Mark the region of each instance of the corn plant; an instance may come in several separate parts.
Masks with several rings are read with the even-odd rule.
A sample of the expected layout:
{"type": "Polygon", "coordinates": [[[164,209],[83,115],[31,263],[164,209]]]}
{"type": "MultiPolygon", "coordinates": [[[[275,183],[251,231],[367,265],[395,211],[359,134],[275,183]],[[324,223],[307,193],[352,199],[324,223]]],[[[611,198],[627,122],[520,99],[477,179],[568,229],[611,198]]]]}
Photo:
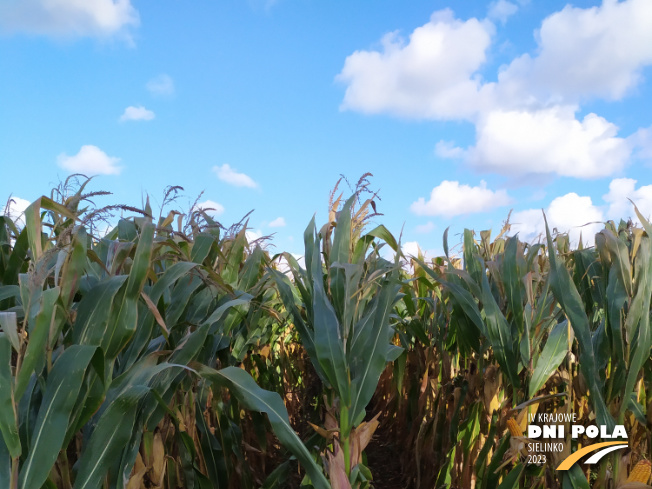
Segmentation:
{"type": "MultiPolygon", "coordinates": [[[[544,489],[649,487],[652,438],[652,373],[650,323],[652,288],[652,226],[638,213],[642,229],[625,222],[607,222],[591,247],[571,248],[568,236],[547,234],[542,244],[528,244],[509,234],[508,222],[494,240],[489,231],[464,231],[460,257],[452,256],[444,233],[444,255],[427,263],[421,255],[402,267],[400,245],[383,225],[366,232],[369,216],[377,216],[373,197],[363,201],[361,190],[343,204],[331,194],[328,223],[318,229],[313,218],[304,235],[305,267],[286,252],[271,257],[262,243],[246,241],[246,219],[227,229],[201,209],[162,211],[156,221],[148,201],[141,210],[120,205],[97,210],[87,200],[101,193],[85,191],[86,181],[75,191],[68,183],[28,207],[23,224],[0,215],[0,487],[12,489],[273,488],[287,487],[368,488],[378,484],[384,469],[370,463],[378,430],[397,452],[405,488],[544,489]],[[556,470],[557,463],[588,440],[570,441],[541,467],[525,463],[527,415],[552,412],[575,413],[580,424],[624,425],[629,436],[629,451],[611,453],[597,468],[578,464],[563,474],[556,470]],[[103,236],[96,236],[97,220],[115,210],[130,214],[103,236]],[[273,266],[281,256],[290,266],[286,275],[273,266]]],[[[164,206],[173,203],[174,186],[164,197],[164,206]]],[[[366,174],[357,185],[366,189],[366,174]]]]}
{"type": "Polygon", "coordinates": [[[252,251],[250,266],[243,266],[244,230],[220,241],[218,231],[198,232],[193,239],[171,231],[165,219],[155,227],[149,207],[136,219],[123,219],[105,239],[90,238],[85,229],[81,190],[60,203],[43,196],[26,210],[26,225],[21,231],[4,216],[2,223],[2,303],[0,343],[0,428],[4,443],[0,444],[0,486],[9,488],[58,487],[71,489],[140,487],[144,480],[161,487],[219,487],[234,471],[230,449],[238,449],[236,416],[220,418],[229,424],[216,433],[231,444],[217,444],[209,424],[214,418],[203,411],[221,405],[208,399],[222,399],[224,386],[244,406],[267,415],[275,435],[300,459],[316,486],[324,489],[329,486],[317,465],[290,426],[287,412],[278,394],[262,390],[246,372],[234,366],[214,370],[220,350],[231,343],[230,335],[242,329],[244,318],[260,309],[248,291],[261,290],[255,271],[261,269],[260,252],[252,251]]]}
{"type": "Polygon", "coordinates": [[[362,453],[378,422],[364,423],[366,408],[376,388],[380,376],[388,361],[393,361],[401,349],[392,344],[394,333],[390,323],[393,305],[398,298],[399,287],[397,262],[391,263],[380,257],[374,238],[380,237],[397,252],[399,246],[383,226],[357,238],[353,232],[356,227],[355,216],[352,220],[352,207],[357,196],[355,195],[345,202],[335,221],[328,222],[318,234],[313,219],[304,233],[306,269],[301,268],[291,255],[286,255],[300,297],[295,297],[290,282],[279,271],[275,273],[278,288],[299,332],[301,340],[327,392],[326,427],[318,430],[332,442],[332,450],[325,453],[332,487],[354,487],[367,486],[371,475],[363,462],[362,453]]]}

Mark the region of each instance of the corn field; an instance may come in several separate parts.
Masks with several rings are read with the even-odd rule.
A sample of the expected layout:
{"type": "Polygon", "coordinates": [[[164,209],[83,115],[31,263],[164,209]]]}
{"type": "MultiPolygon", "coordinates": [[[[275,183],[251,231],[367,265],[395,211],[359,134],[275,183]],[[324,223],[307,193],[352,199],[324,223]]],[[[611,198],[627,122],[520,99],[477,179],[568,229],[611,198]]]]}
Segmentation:
{"type": "Polygon", "coordinates": [[[490,231],[465,230],[458,256],[449,251],[447,232],[443,237],[445,255],[432,260],[403,256],[398,238],[382,225],[371,225],[377,218],[375,196],[359,191],[330,199],[328,221],[319,227],[314,218],[305,229],[303,261],[246,237],[246,220],[227,229],[200,209],[170,211],[155,219],[151,207],[95,209],[85,184],[39,198],[28,207],[22,221],[0,216],[0,489],[82,489],[417,488],[538,489],[649,488],[652,426],[652,375],[650,321],[652,286],[652,225],[639,214],[643,229],[626,222],[608,222],[590,245],[572,249],[567,235],[547,233],[536,245],[509,236],[509,223],[493,239],[490,231]],[[568,472],[555,470],[563,458],[594,440],[565,438],[564,451],[547,454],[545,462],[529,463],[527,429],[529,417],[544,413],[574,413],[577,425],[625,426],[629,448],[613,452],[596,465],[575,464],[568,472]],[[96,235],[97,217],[113,210],[124,215],[105,236],[96,235]]]}

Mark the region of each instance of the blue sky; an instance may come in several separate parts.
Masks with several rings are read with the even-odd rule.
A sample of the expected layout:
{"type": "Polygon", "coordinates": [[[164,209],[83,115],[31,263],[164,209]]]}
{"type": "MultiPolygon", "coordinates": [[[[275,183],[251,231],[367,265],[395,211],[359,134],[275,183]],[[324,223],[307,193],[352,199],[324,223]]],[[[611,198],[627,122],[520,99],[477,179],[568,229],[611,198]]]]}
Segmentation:
{"type": "Polygon", "coordinates": [[[307,0],[247,1],[1,0],[0,9],[0,202],[15,196],[14,214],[70,174],[78,171],[96,175],[91,189],[109,191],[114,195],[98,202],[139,205],[147,194],[156,208],[167,185],[180,185],[186,190],[176,207],[186,211],[199,194],[218,209],[218,219],[227,226],[254,208],[249,223],[253,233],[274,234],[276,250],[302,253],[302,232],[315,211],[319,222],[325,221],[329,192],[341,174],[354,183],[364,172],[373,172],[372,187],[380,190],[379,220],[413,249],[439,253],[443,231],[450,225],[452,241],[465,228],[498,230],[512,208],[513,231],[533,240],[541,230],[541,208],[545,209],[552,225],[576,238],[598,232],[600,224],[581,225],[634,215],[627,198],[634,200],[646,215],[652,215],[652,4],[649,0],[548,2],[514,0],[449,2],[433,1],[320,2],[307,0]]]}

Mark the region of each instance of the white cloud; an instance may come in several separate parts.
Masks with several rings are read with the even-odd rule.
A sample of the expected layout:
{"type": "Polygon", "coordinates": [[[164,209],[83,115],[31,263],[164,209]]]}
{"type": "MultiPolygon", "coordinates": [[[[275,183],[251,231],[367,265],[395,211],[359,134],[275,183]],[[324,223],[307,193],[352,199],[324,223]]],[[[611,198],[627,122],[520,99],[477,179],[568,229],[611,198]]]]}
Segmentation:
{"type": "Polygon", "coordinates": [[[116,35],[130,39],[127,28],[139,26],[139,17],[138,13],[129,0],[21,0],[19,1],[3,1],[0,5],[0,29],[9,33],[22,32],[59,37],[78,36],[110,37],[116,35]]]}
{"type": "Polygon", "coordinates": [[[404,255],[418,257],[420,253],[422,256],[424,253],[417,241],[413,241],[409,242],[401,244],[401,249],[404,255]]]}
{"type": "MultiPolygon", "coordinates": [[[[445,256],[443,250],[434,248],[430,249],[425,249],[418,241],[409,241],[400,245],[404,256],[408,259],[401,261],[402,266],[411,273],[413,273],[413,267],[410,259],[411,257],[418,258],[421,254],[421,258],[426,262],[428,262],[434,258],[441,256],[445,256]]],[[[385,258],[389,260],[394,260],[395,254],[388,248],[385,258]]]]}
{"type": "Polygon", "coordinates": [[[456,181],[445,181],[432,190],[430,198],[427,202],[422,196],[410,206],[411,211],[418,215],[441,216],[450,217],[465,214],[485,212],[497,207],[508,205],[511,201],[505,190],[492,191],[486,187],[486,182],[481,181],[480,186],[473,187],[466,185],[461,185],[456,181]]]}
{"type": "Polygon", "coordinates": [[[149,92],[154,95],[160,96],[171,95],[175,93],[175,87],[173,79],[169,75],[165,74],[160,74],[147,82],[146,87],[149,92]]]}
{"type": "Polygon", "coordinates": [[[17,223],[19,227],[24,227],[25,224],[24,213],[27,208],[31,203],[31,202],[25,199],[16,196],[12,196],[8,201],[5,208],[3,210],[3,214],[8,216],[17,223]]]}
{"type": "Polygon", "coordinates": [[[636,133],[632,134],[628,139],[634,149],[634,154],[636,158],[647,160],[652,160],[652,125],[651,127],[639,129],[636,133]]]}
{"type": "MultiPolygon", "coordinates": [[[[554,199],[545,211],[550,231],[553,232],[568,233],[572,244],[578,244],[581,235],[584,243],[593,243],[595,234],[603,229],[604,216],[601,209],[593,204],[591,198],[587,196],[580,196],[575,193],[570,193],[554,199]]],[[[534,241],[540,236],[545,237],[545,226],[541,209],[529,209],[513,213],[510,219],[511,227],[511,234],[519,233],[520,239],[526,241],[534,241]]]]}
{"type": "Polygon", "coordinates": [[[261,230],[253,229],[247,229],[245,233],[248,243],[250,243],[263,237],[263,235],[261,230]]]}
{"type": "Polygon", "coordinates": [[[496,20],[504,24],[510,16],[514,15],[518,10],[518,6],[515,4],[506,0],[496,0],[490,4],[487,16],[492,20],[496,20]]]}
{"type": "MultiPolygon", "coordinates": [[[[285,256],[280,254],[276,261],[273,262],[273,266],[282,273],[286,274],[288,277],[292,277],[291,268],[285,256]]],[[[295,253],[290,253],[297,262],[299,266],[305,269],[305,263],[303,255],[295,253]]]]}
{"type": "Polygon", "coordinates": [[[475,146],[468,151],[471,164],[480,169],[506,174],[538,174],[555,173],[559,175],[586,178],[595,178],[611,175],[623,169],[631,155],[631,148],[627,140],[617,137],[618,127],[595,114],[588,114],[581,122],[576,119],[573,108],[565,107],[554,107],[536,111],[493,111],[482,117],[477,126],[477,141],[475,146]]]}
{"type": "Polygon", "coordinates": [[[219,179],[231,185],[238,187],[243,187],[256,188],[258,185],[252,178],[245,174],[238,172],[227,164],[220,166],[214,166],[213,169],[219,179]]]}
{"type": "Polygon", "coordinates": [[[269,227],[284,227],[286,226],[286,222],[284,218],[282,217],[278,217],[269,223],[269,227]]]}
{"type": "Polygon", "coordinates": [[[384,36],[380,49],[356,51],[348,57],[337,79],[347,85],[341,108],[368,113],[384,113],[413,118],[469,120],[476,126],[476,144],[466,150],[449,141],[439,141],[434,153],[441,158],[460,158],[478,170],[510,174],[554,174],[579,178],[596,178],[618,174],[632,156],[652,160],[652,137],[646,128],[627,138],[618,136],[618,127],[593,112],[578,120],[579,104],[591,98],[621,99],[641,82],[643,69],[652,64],[652,2],[648,0],[603,0],[602,6],[589,8],[566,7],[544,19],[536,32],[537,48],[534,53],[521,55],[499,71],[497,82],[484,83],[478,73],[485,61],[495,27],[491,20],[503,21],[518,9],[515,1],[495,0],[490,6],[487,20],[457,20],[450,10],[435,12],[428,23],[414,30],[406,41],[394,33],[384,36]]]}
{"type": "Polygon", "coordinates": [[[147,121],[151,120],[155,118],[155,114],[153,111],[149,110],[142,106],[128,106],[125,110],[121,117],[120,116],[120,121],[137,121],[142,120],[147,121]]]}
{"type": "Polygon", "coordinates": [[[434,13],[428,23],[415,29],[407,42],[395,32],[383,36],[381,51],[357,51],[346,58],[343,69],[335,79],[347,85],[342,108],[369,113],[386,112],[405,117],[444,119],[456,119],[462,117],[471,117],[478,110],[480,103],[480,80],[472,77],[486,60],[486,55],[494,28],[490,22],[482,22],[474,18],[464,21],[455,19],[451,10],[447,9],[434,13]]]}
{"type": "Polygon", "coordinates": [[[628,199],[631,199],[636,205],[643,216],[649,220],[652,215],[652,185],[641,186],[636,188],[637,180],[629,178],[621,178],[612,180],[609,186],[609,192],[603,196],[604,201],[609,204],[607,214],[609,219],[613,219],[617,222],[621,219],[627,220],[629,217],[638,222],[638,220],[633,205],[628,199]]]}
{"type": "Polygon", "coordinates": [[[73,173],[81,173],[88,176],[97,175],[119,175],[123,167],[118,166],[120,158],[109,156],[95,145],[84,145],[76,155],[70,156],[64,153],[60,154],[57,159],[59,166],[73,173]]]}
{"type": "Polygon", "coordinates": [[[435,225],[432,221],[428,221],[428,222],[424,224],[418,225],[415,227],[415,231],[420,234],[427,234],[431,232],[435,229],[435,225]]]}
{"type": "Polygon", "coordinates": [[[214,201],[210,200],[205,200],[205,201],[197,204],[197,208],[204,210],[209,216],[216,217],[224,213],[225,209],[223,205],[214,201]]]}
{"type": "Polygon", "coordinates": [[[571,101],[593,96],[615,99],[620,99],[641,80],[641,70],[652,63],[652,3],[648,0],[604,0],[601,6],[584,9],[568,5],[562,10],[551,15],[544,20],[537,35],[538,53],[534,58],[526,54],[514,60],[499,77],[500,85],[511,86],[510,92],[535,93],[539,97],[571,101]]]}
{"type": "Polygon", "coordinates": [[[435,153],[438,157],[446,159],[456,159],[465,157],[468,153],[463,148],[456,146],[454,142],[441,140],[435,145],[435,153]]]}

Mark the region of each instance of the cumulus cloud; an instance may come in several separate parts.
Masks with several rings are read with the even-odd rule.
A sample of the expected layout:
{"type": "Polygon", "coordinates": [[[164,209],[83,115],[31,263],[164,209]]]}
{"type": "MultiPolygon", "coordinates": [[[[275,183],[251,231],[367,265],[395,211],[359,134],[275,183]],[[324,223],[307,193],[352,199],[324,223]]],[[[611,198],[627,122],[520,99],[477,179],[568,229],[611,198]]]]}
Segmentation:
{"type": "Polygon", "coordinates": [[[629,199],[634,202],[643,216],[649,219],[652,214],[652,185],[647,185],[636,188],[637,180],[629,178],[621,178],[612,180],[609,186],[609,192],[603,196],[603,200],[609,204],[607,215],[609,219],[613,219],[617,222],[621,219],[626,219],[631,218],[635,221],[638,221],[634,208],[629,199]]]}
{"type": "Polygon", "coordinates": [[[383,37],[380,50],[357,51],[346,58],[343,69],[335,78],[347,86],[341,108],[360,111],[366,113],[389,113],[405,117],[444,119],[453,119],[472,116],[478,109],[480,80],[471,76],[484,64],[494,28],[490,22],[483,22],[473,18],[466,21],[455,19],[451,10],[446,9],[434,13],[428,23],[414,30],[407,41],[394,32],[383,37]]]}
{"type": "Polygon", "coordinates": [[[238,172],[227,164],[219,166],[214,166],[213,170],[219,179],[224,182],[237,187],[241,187],[256,188],[258,185],[252,178],[245,174],[238,172]]]}
{"type": "MultiPolygon", "coordinates": [[[[593,243],[595,234],[603,229],[604,216],[601,209],[594,205],[590,197],[586,196],[580,196],[575,193],[568,193],[553,200],[545,211],[549,227],[552,232],[568,233],[572,244],[578,244],[581,235],[584,243],[593,243]]],[[[510,220],[512,234],[518,233],[522,241],[535,241],[541,236],[545,236],[545,225],[541,209],[529,209],[513,213],[510,220]]]]}
{"type": "Polygon", "coordinates": [[[357,51],[347,57],[337,79],[346,85],[342,108],[368,113],[388,113],[404,117],[446,120],[468,120],[476,126],[476,145],[464,149],[450,141],[439,141],[434,153],[441,158],[459,158],[478,170],[510,174],[554,174],[579,178],[595,178],[617,174],[632,156],[652,159],[652,137],[645,129],[628,138],[618,136],[618,128],[605,118],[593,113],[577,119],[581,103],[592,98],[620,100],[641,82],[643,68],[652,65],[652,5],[649,0],[604,0],[601,6],[589,8],[566,7],[544,19],[535,34],[537,49],[516,58],[499,71],[495,82],[484,82],[480,76],[495,28],[493,22],[503,21],[519,7],[509,0],[496,0],[490,4],[487,19],[458,20],[449,9],[435,12],[429,22],[413,31],[407,40],[393,33],[384,36],[379,49],[357,51]]]}
{"type": "Polygon", "coordinates": [[[206,200],[197,204],[198,208],[203,210],[209,215],[213,217],[217,217],[224,213],[225,209],[223,205],[217,202],[210,200],[206,200]]]}
{"type": "Polygon", "coordinates": [[[97,175],[119,175],[123,167],[118,166],[120,158],[108,156],[106,153],[96,146],[92,145],[83,145],[76,155],[70,156],[64,153],[60,154],[57,159],[59,166],[64,169],[72,173],[81,173],[88,176],[97,175]]]}
{"type": "Polygon", "coordinates": [[[8,216],[18,224],[18,226],[23,227],[25,224],[24,213],[27,208],[31,203],[31,202],[25,199],[13,196],[7,201],[3,214],[8,216]]]}
{"type": "Polygon", "coordinates": [[[282,227],[286,226],[286,222],[284,218],[282,217],[278,217],[269,223],[269,227],[282,227]]]}
{"type": "Polygon", "coordinates": [[[0,3],[0,30],[9,33],[21,32],[58,37],[81,37],[85,36],[98,37],[123,36],[129,40],[128,29],[139,25],[139,17],[138,13],[129,0],[21,0],[19,1],[4,1],[0,3]]]}
{"type": "Polygon", "coordinates": [[[631,155],[631,148],[626,139],[617,137],[618,127],[595,114],[588,114],[581,122],[576,119],[572,107],[554,107],[536,111],[493,111],[482,117],[477,126],[476,145],[470,151],[470,162],[478,168],[505,174],[536,174],[555,173],[560,175],[584,178],[595,178],[611,175],[623,169],[631,155]]]}
{"type": "Polygon", "coordinates": [[[164,96],[173,95],[175,91],[175,87],[173,79],[169,75],[165,74],[161,74],[148,81],[146,85],[146,89],[153,95],[160,96],[164,96]]]}
{"type": "Polygon", "coordinates": [[[155,114],[153,111],[149,110],[142,106],[128,106],[124,111],[121,117],[120,116],[120,121],[147,121],[151,120],[155,118],[155,114]]]}
{"type": "Polygon", "coordinates": [[[504,24],[510,16],[514,15],[518,10],[518,6],[515,4],[506,0],[497,0],[490,4],[487,16],[490,19],[498,21],[504,24]]]}
{"type": "Polygon", "coordinates": [[[480,186],[473,187],[466,185],[462,185],[457,181],[445,181],[432,190],[430,198],[427,202],[422,196],[410,206],[411,211],[417,215],[440,216],[450,217],[458,215],[483,212],[502,206],[508,205],[511,201],[505,190],[492,191],[486,187],[486,181],[481,181],[480,186]]]}
{"type": "Polygon", "coordinates": [[[500,74],[499,85],[509,87],[509,96],[534,94],[540,97],[569,101],[595,96],[610,99],[620,99],[641,80],[641,70],[652,63],[652,3],[648,0],[604,0],[601,6],[583,9],[568,5],[562,10],[544,19],[537,35],[538,48],[536,57],[525,54],[513,61],[505,71],[500,74]]]}

